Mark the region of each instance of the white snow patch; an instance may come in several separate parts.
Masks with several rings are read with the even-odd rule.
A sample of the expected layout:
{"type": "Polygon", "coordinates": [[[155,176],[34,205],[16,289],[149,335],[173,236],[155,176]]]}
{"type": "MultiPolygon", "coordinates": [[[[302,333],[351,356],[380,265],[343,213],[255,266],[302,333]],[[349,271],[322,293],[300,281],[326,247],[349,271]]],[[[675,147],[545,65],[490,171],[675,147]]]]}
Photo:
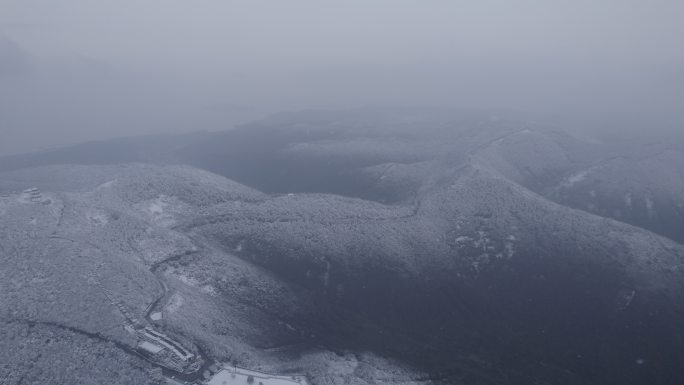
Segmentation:
{"type": "Polygon", "coordinates": [[[164,211],[165,208],[168,204],[162,200],[164,198],[160,197],[154,201],[149,204],[148,209],[149,212],[154,215],[161,215],[165,212],[164,211]]]}
{"type": "Polygon", "coordinates": [[[590,170],[585,170],[569,177],[563,182],[563,186],[566,187],[571,187],[576,184],[586,179],[590,172],[590,170]]]}
{"type": "Polygon", "coordinates": [[[137,209],[142,211],[153,223],[165,227],[173,226],[176,222],[174,215],[181,211],[182,202],[175,198],[164,195],[161,195],[156,198],[151,200],[139,203],[135,205],[137,209]]]}
{"type": "Polygon", "coordinates": [[[184,302],[184,298],[178,294],[173,294],[165,310],[170,314],[171,314],[175,312],[180,309],[184,302]]]}
{"type": "Polygon", "coordinates": [[[163,317],[162,313],[160,312],[155,312],[150,315],[150,319],[154,321],[158,321],[162,319],[163,317]]]}
{"type": "Polygon", "coordinates": [[[467,236],[460,236],[455,239],[455,241],[458,243],[465,243],[471,241],[473,239],[467,236]]]}
{"type": "Polygon", "coordinates": [[[632,196],[631,192],[629,192],[625,194],[624,201],[626,206],[630,209],[632,209],[632,196]]]}
{"type": "Polygon", "coordinates": [[[241,385],[248,384],[247,379],[251,376],[254,380],[253,384],[274,385],[306,385],[308,384],[306,380],[303,376],[278,376],[240,368],[224,368],[217,373],[208,383],[208,385],[241,385]]]}
{"type": "Polygon", "coordinates": [[[164,349],[163,348],[159,346],[146,341],[141,341],[138,346],[141,348],[146,350],[154,354],[155,354],[159,352],[164,349]]]}
{"type": "Polygon", "coordinates": [[[179,233],[153,227],[146,228],[146,236],[138,241],[138,246],[139,254],[145,263],[154,263],[167,258],[197,251],[196,245],[195,247],[188,238],[179,233]]]}
{"type": "Polygon", "coordinates": [[[197,279],[183,275],[176,271],[176,275],[178,280],[189,286],[195,287],[199,287],[200,283],[197,279]]]}
{"type": "Polygon", "coordinates": [[[115,179],[116,180],[111,180],[100,185],[96,187],[96,190],[100,190],[110,188],[115,184],[117,180],[115,179]]]}
{"type": "Polygon", "coordinates": [[[109,217],[108,217],[107,213],[102,210],[96,209],[89,211],[86,215],[88,222],[92,225],[98,226],[102,226],[106,225],[109,221],[109,217]]]}
{"type": "Polygon", "coordinates": [[[644,198],[646,207],[647,208],[649,217],[653,217],[654,213],[654,208],[655,204],[650,193],[650,192],[646,194],[644,198]]]}
{"type": "Polygon", "coordinates": [[[574,185],[583,181],[592,173],[602,168],[602,166],[594,166],[584,170],[583,170],[575,174],[568,177],[561,183],[561,187],[570,188],[574,186],[574,185]]]}
{"type": "Polygon", "coordinates": [[[178,280],[188,286],[199,288],[201,292],[208,294],[212,296],[218,296],[218,292],[216,288],[209,284],[203,284],[198,280],[192,277],[184,275],[179,271],[175,271],[174,273],[178,280]]]}
{"type": "Polygon", "coordinates": [[[214,297],[218,297],[218,293],[216,289],[211,285],[203,285],[200,290],[205,293],[210,295],[214,297]]]}

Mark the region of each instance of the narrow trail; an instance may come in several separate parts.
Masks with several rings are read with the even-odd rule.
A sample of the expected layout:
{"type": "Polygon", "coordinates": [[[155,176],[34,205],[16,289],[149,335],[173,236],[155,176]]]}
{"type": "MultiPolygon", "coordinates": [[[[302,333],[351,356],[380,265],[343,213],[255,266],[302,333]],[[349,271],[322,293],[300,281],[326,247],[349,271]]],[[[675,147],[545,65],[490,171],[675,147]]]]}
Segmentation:
{"type": "MultiPolygon", "coordinates": [[[[160,295],[147,307],[144,313],[144,317],[151,326],[156,325],[151,316],[165,300],[168,296],[170,291],[167,283],[166,283],[162,272],[164,267],[170,262],[175,261],[190,255],[196,254],[199,251],[193,250],[178,254],[173,255],[155,263],[151,266],[149,270],[156,278],[162,290],[160,295]]],[[[195,343],[198,357],[202,360],[203,364],[195,371],[190,373],[179,372],[156,363],[155,365],[162,368],[163,372],[166,376],[171,377],[185,381],[192,382],[202,378],[204,371],[217,362],[209,358],[209,357],[199,344],[195,343]]]]}
{"type": "MultiPolygon", "coordinates": [[[[197,355],[203,363],[196,371],[188,373],[178,371],[159,362],[136,347],[128,345],[106,336],[100,332],[92,332],[55,322],[44,321],[16,320],[16,322],[22,322],[32,325],[39,324],[58,328],[89,337],[103,342],[110,343],[127,354],[135,356],[144,360],[153,366],[162,369],[163,375],[185,381],[192,382],[202,378],[202,373],[214,363],[199,345],[195,344],[197,355]]],[[[161,289],[161,293],[148,305],[144,313],[144,318],[152,330],[156,329],[150,316],[160,305],[169,294],[169,288],[162,273],[163,269],[168,263],[198,252],[191,250],[170,256],[151,265],[148,269],[155,277],[161,289]]],[[[75,243],[80,243],[73,239],[60,234],[60,228],[62,224],[66,205],[66,201],[59,214],[58,222],[48,238],[75,243]]],[[[104,255],[108,254],[98,245],[87,241],[83,244],[90,246],[104,255]]],[[[131,314],[124,309],[120,309],[128,324],[132,324],[131,314]]],[[[98,265],[93,273],[95,280],[99,282],[98,265]]],[[[101,287],[108,299],[110,299],[105,288],[101,287]]]]}
{"type": "MultiPolygon", "coordinates": [[[[156,312],[162,312],[167,300],[173,292],[173,287],[167,281],[165,271],[173,262],[200,253],[197,247],[180,253],[171,255],[147,266],[149,272],[153,274],[158,284],[160,289],[141,314],[129,310],[130,304],[123,303],[116,298],[115,294],[100,284],[101,276],[100,265],[94,265],[89,277],[96,283],[105,296],[114,306],[118,307],[123,317],[123,324],[113,327],[122,327],[126,326],[134,328],[133,335],[139,341],[146,340],[145,333],[157,335],[179,351],[191,353],[195,355],[194,361],[188,361],[189,364],[182,367],[167,363],[133,343],[125,343],[115,337],[106,334],[105,330],[91,331],[58,322],[22,319],[8,320],[12,322],[20,322],[31,326],[40,325],[56,328],[74,333],[105,343],[120,350],[124,353],[146,362],[153,367],[161,369],[164,376],[187,382],[193,382],[204,379],[203,374],[212,366],[221,364],[209,356],[205,348],[191,336],[181,335],[176,332],[167,331],[159,322],[152,320],[152,315],[156,312]],[[185,345],[174,338],[174,334],[186,341],[185,345]]],[[[70,233],[64,233],[63,228],[66,218],[69,214],[69,203],[67,199],[62,199],[63,204],[58,213],[58,217],[55,225],[46,237],[55,241],[83,245],[104,256],[109,254],[94,241],[70,237],[70,233]]]]}

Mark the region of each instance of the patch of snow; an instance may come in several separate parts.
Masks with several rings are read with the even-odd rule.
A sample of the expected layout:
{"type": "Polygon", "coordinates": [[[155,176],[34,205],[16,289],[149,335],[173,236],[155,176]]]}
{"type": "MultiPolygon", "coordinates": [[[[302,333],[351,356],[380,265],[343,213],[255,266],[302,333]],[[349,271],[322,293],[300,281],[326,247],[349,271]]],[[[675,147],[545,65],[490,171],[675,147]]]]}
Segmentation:
{"type": "Polygon", "coordinates": [[[467,236],[460,236],[455,239],[455,241],[458,243],[465,243],[471,241],[473,239],[467,236]]]}
{"type": "Polygon", "coordinates": [[[172,295],[168,304],[165,309],[169,314],[176,312],[182,306],[184,302],[184,298],[178,294],[177,293],[172,295]]]}
{"type": "Polygon", "coordinates": [[[218,296],[218,292],[216,288],[209,284],[203,284],[198,280],[192,277],[184,275],[179,271],[175,271],[174,273],[178,280],[187,285],[193,287],[199,288],[202,292],[210,295],[215,297],[218,296]]]}
{"type": "Polygon", "coordinates": [[[149,204],[148,208],[148,212],[149,212],[154,215],[162,215],[164,212],[165,207],[168,205],[166,202],[164,202],[162,197],[161,196],[149,204]]]}
{"type": "Polygon", "coordinates": [[[136,204],[135,207],[140,210],[154,223],[163,227],[170,227],[176,224],[174,214],[177,214],[182,211],[183,203],[176,198],[163,195],[161,195],[154,199],[136,204]]]}
{"type": "Polygon", "coordinates": [[[200,283],[197,279],[183,275],[176,271],[176,276],[178,280],[189,286],[195,287],[199,287],[200,283]]]}
{"type": "Polygon", "coordinates": [[[151,343],[147,341],[141,341],[138,346],[143,349],[155,354],[163,350],[163,348],[157,345],[151,343]]]}
{"type": "Polygon", "coordinates": [[[567,178],[563,183],[564,187],[571,187],[576,184],[586,179],[590,172],[590,170],[585,170],[578,173],[567,178]]]}
{"type": "Polygon", "coordinates": [[[192,244],[190,240],[180,233],[153,227],[146,228],[146,237],[139,239],[137,244],[140,256],[145,263],[150,264],[175,256],[191,253],[197,251],[196,246],[192,244]]]}
{"type": "Polygon", "coordinates": [[[102,184],[98,186],[97,186],[95,190],[100,190],[110,188],[115,184],[117,180],[115,179],[116,180],[111,180],[102,184]]]}
{"type": "Polygon", "coordinates": [[[654,213],[654,208],[655,204],[653,200],[650,192],[649,192],[645,194],[644,198],[649,217],[653,217],[654,213]]]}
{"type": "Polygon", "coordinates": [[[278,376],[240,368],[224,368],[217,373],[208,383],[208,385],[241,385],[248,384],[248,379],[250,376],[254,379],[253,384],[273,385],[306,385],[308,384],[306,380],[303,376],[278,376]]]}
{"type": "Polygon", "coordinates": [[[218,295],[218,291],[211,285],[203,285],[200,290],[205,293],[210,295],[214,297],[217,297],[218,295]]]}
{"type": "Polygon", "coordinates": [[[96,209],[89,211],[86,215],[89,224],[96,226],[105,226],[109,221],[109,217],[103,210],[96,209]]]}
{"type": "Polygon", "coordinates": [[[562,181],[560,186],[566,188],[570,188],[574,186],[574,185],[583,181],[593,172],[599,170],[603,166],[594,166],[584,170],[580,171],[575,174],[568,177],[563,181],[562,181]]]}
{"type": "Polygon", "coordinates": [[[162,319],[163,317],[162,313],[160,312],[155,312],[150,315],[150,319],[154,321],[158,321],[162,319]]]}
{"type": "Polygon", "coordinates": [[[625,194],[624,201],[626,206],[630,209],[632,209],[632,194],[633,193],[629,192],[625,194]]]}

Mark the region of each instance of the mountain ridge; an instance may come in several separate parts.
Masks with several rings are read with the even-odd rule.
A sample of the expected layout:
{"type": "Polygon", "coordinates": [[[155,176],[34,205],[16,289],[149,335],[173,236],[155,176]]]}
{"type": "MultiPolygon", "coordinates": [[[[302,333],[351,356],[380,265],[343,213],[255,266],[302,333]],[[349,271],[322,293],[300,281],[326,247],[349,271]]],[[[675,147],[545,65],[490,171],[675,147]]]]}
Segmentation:
{"type": "MultiPolygon", "coordinates": [[[[651,231],[580,209],[549,193],[601,157],[585,157],[586,146],[566,136],[517,127],[487,131],[474,125],[458,132],[472,132],[458,144],[443,139],[432,156],[430,149],[439,141],[429,137],[406,155],[406,148],[417,138],[401,139],[383,127],[377,138],[393,137],[389,142],[337,132],[321,141],[321,135],[282,136],[257,154],[273,150],[276,155],[251,169],[255,172],[271,168],[261,179],[276,175],[283,180],[314,168],[319,171],[266,193],[214,173],[189,166],[149,164],[47,166],[0,172],[0,221],[4,262],[2,319],[57,323],[102,336],[135,349],[136,336],[123,326],[132,320],[164,333],[204,360],[236,360],[242,365],[271,372],[306,372],[314,384],[353,383],[520,384],[679,383],[684,354],[681,325],[684,318],[684,246],[651,231]],[[317,191],[316,177],[357,181],[353,190],[317,191]],[[342,162],[353,147],[353,158],[372,159],[346,165],[342,162]],[[150,308],[163,318],[149,320],[150,308]],[[331,163],[321,162],[332,149],[331,163]],[[288,190],[292,185],[308,191],[288,190]]],[[[134,369],[115,369],[155,382],[155,363],[134,358],[134,369]]],[[[247,135],[230,148],[244,146],[270,130],[267,126],[256,136],[247,135]]],[[[676,194],[677,186],[659,184],[656,173],[652,182],[667,194],[676,194]]],[[[229,156],[248,161],[251,155],[248,148],[229,156]]],[[[633,179],[643,178],[654,165],[647,164],[633,179]]],[[[568,189],[585,185],[576,176],[568,189]]],[[[617,178],[612,174],[595,174],[607,181],[617,178]]],[[[40,362],[43,371],[55,370],[40,362]]]]}

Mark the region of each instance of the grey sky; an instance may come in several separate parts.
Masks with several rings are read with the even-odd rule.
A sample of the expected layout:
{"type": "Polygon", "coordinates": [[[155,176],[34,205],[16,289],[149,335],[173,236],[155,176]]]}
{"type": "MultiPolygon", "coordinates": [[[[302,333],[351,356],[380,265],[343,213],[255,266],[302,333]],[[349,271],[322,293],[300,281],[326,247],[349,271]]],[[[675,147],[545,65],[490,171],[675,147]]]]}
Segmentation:
{"type": "Polygon", "coordinates": [[[684,89],[684,2],[680,0],[563,0],[442,0],[293,0],[283,1],[243,0],[120,0],[107,2],[87,0],[0,0],[0,153],[11,153],[69,142],[133,134],[220,129],[273,112],[314,107],[345,107],[367,105],[421,105],[519,111],[530,115],[571,121],[578,125],[681,129],[684,89]]]}

